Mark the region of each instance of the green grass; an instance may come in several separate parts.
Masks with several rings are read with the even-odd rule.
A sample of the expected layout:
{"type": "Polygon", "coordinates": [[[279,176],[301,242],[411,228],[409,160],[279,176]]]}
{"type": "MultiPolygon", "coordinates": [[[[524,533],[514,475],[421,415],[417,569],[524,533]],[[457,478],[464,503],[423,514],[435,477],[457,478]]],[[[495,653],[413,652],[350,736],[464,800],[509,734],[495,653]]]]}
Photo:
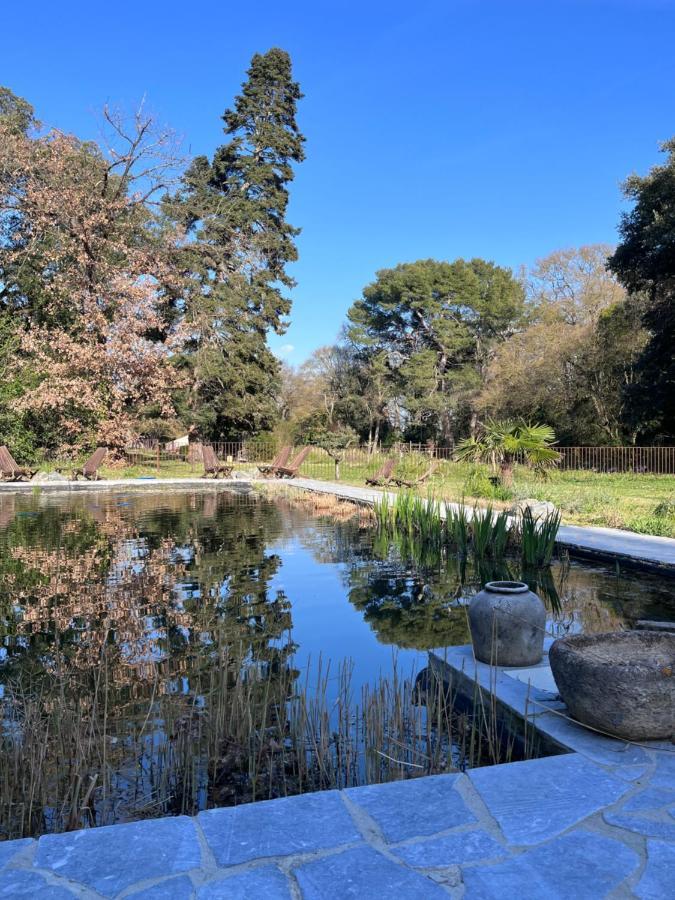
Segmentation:
{"type": "MultiPolygon", "coordinates": [[[[544,479],[525,467],[516,467],[512,491],[513,499],[503,498],[501,487],[491,490],[486,467],[480,473],[474,465],[442,461],[433,477],[420,491],[425,494],[430,490],[437,498],[460,502],[491,504],[496,508],[506,508],[518,499],[531,498],[551,501],[561,510],[563,524],[592,525],[626,529],[643,533],[675,537],[675,476],[639,474],[604,474],[588,471],[553,471],[544,479]],[[479,491],[471,492],[477,486],[479,491]]],[[[382,456],[374,457],[369,463],[364,454],[363,459],[347,459],[341,463],[341,481],[363,485],[366,477],[374,473],[382,462],[382,456]]],[[[413,477],[426,469],[429,460],[422,454],[407,454],[395,471],[397,475],[413,477]]],[[[331,460],[323,461],[313,453],[301,472],[311,477],[333,479],[333,466],[331,460]]]]}

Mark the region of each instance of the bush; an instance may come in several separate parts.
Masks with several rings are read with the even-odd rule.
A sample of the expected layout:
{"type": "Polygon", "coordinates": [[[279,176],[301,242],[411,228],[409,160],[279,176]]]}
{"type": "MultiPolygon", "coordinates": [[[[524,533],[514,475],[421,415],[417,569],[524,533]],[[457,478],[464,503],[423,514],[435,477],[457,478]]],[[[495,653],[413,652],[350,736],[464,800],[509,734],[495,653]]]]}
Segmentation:
{"type": "Polygon", "coordinates": [[[464,484],[464,493],[469,496],[494,500],[507,501],[513,499],[515,493],[497,480],[491,479],[483,469],[476,467],[470,473],[464,484]]]}

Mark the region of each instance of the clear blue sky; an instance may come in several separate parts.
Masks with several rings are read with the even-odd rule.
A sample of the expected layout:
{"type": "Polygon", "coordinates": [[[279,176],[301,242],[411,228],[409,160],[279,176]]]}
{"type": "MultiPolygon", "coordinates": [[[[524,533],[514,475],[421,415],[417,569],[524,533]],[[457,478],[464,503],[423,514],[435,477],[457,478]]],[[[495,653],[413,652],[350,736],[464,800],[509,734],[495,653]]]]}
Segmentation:
{"type": "Polygon", "coordinates": [[[620,182],[632,171],[644,171],[659,160],[658,143],[675,134],[675,0],[421,0],[417,2],[216,0],[182,3],[119,0],[111,4],[40,1],[3,4],[0,81],[31,101],[43,121],[86,137],[97,135],[96,115],[104,101],[130,107],[145,94],[150,108],[183,135],[189,152],[210,154],[222,140],[220,116],[237,92],[252,54],[276,45],[289,50],[305,96],[299,115],[308,153],[293,185],[290,221],[301,227],[292,323],[285,337],[271,339],[274,349],[296,364],[316,347],[334,340],[349,306],[378,269],[414,259],[482,256],[515,268],[559,247],[614,240],[621,203],[620,182]]]}

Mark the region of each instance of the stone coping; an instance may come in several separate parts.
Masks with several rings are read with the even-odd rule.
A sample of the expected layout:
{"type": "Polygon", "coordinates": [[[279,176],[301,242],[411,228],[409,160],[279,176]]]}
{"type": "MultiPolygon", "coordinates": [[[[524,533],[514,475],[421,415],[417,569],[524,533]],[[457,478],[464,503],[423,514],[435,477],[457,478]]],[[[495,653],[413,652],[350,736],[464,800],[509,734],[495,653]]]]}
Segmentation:
{"type": "Polygon", "coordinates": [[[510,898],[651,898],[671,897],[675,876],[675,753],[646,747],[641,765],[594,761],[581,752],[378,785],[311,794],[207,811],[195,817],[169,817],[0,843],[0,896],[15,897],[37,893],[50,898],[159,898],[302,900],[357,898],[510,898]]]}

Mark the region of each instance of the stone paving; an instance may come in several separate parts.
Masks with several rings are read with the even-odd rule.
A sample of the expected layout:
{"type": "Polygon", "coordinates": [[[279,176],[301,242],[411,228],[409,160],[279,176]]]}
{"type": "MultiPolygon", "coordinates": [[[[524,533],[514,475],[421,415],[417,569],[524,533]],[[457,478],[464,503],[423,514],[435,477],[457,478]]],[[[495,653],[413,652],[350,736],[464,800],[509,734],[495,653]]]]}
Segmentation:
{"type": "Polygon", "coordinates": [[[675,895],[675,746],[671,748],[641,747],[643,765],[599,764],[575,753],[381,785],[312,794],[202,812],[196,818],[180,817],[148,820],[0,844],[0,897],[101,898],[227,900],[341,900],[345,898],[477,898],[536,900],[547,898],[664,900],[675,895]]]}

